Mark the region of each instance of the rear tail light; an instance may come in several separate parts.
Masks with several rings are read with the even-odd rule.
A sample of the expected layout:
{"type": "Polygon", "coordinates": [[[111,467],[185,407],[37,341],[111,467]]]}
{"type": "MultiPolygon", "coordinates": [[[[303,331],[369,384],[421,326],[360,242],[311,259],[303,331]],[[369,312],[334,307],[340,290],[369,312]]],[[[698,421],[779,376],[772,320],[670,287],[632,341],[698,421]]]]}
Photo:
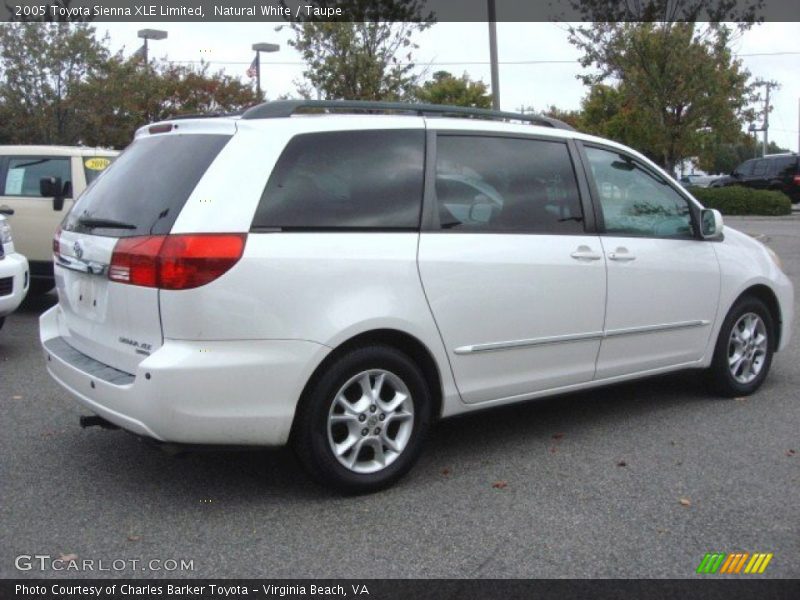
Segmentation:
{"type": "Polygon", "coordinates": [[[800,174],[798,174],[794,176],[793,180],[795,185],[800,185],[800,174]]]}
{"type": "Polygon", "coordinates": [[[247,234],[182,234],[177,235],[143,236],[122,238],[116,243],[108,273],[109,279],[121,283],[172,290],[181,290],[199,287],[216,279],[233,267],[243,255],[247,234]]]}

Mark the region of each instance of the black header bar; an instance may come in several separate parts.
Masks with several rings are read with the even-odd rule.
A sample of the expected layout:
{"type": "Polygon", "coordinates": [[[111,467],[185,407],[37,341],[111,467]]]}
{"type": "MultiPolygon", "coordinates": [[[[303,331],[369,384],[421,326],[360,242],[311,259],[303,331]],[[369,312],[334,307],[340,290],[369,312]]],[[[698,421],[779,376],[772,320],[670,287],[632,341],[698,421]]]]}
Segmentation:
{"type": "MultiPolygon", "coordinates": [[[[406,0],[404,9],[380,17],[384,2],[355,2],[348,0],[136,0],[73,0],[66,7],[56,0],[5,0],[0,6],[0,21],[23,20],[49,21],[72,20],[111,22],[277,22],[304,20],[343,21],[386,20],[394,21],[407,19],[399,15],[415,15],[407,20],[433,19],[439,22],[484,22],[487,18],[487,0],[406,0]]],[[[496,0],[496,19],[501,22],[594,21],[737,21],[752,20],[777,21],[798,21],[800,17],[797,0],[642,0],[635,2],[626,0],[496,0]]]]}

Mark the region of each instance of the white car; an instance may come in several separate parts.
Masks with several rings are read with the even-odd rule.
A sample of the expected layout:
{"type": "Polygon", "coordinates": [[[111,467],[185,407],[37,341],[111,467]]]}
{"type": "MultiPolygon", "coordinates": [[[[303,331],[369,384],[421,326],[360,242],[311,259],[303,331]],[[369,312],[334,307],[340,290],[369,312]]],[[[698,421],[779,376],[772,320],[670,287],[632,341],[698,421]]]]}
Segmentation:
{"type": "Polygon", "coordinates": [[[705,369],[719,394],[740,396],[754,392],[766,378],[774,352],[788,344],[793,316],[793,289],[776,255],[761,243],[728,227],[646,157],[619,144],[582,134],[547,118],[439,106],[286,101],[258,105],[240,116],[168,121],[139,129],[133,143],[75,205],[55,238],[55,273],[60,303],[41,316],[40,333],[49,372],[95,419],[159,441],[181,444],[292,445],[314,478],[346,491],[372,491],[394,482],[412,466],[433,420],[471,411],[688,368],[705,369]],[[362,114],[325,113],[328,109],[361,110],[362,114]]]}
{"type": "Polygon", "coordinates": [[[6,317],[18,308],[25,297],[29,287],[29,268],[27,259],[15,251],[11,228],[4,215],[0,214],[0,329],[4,325],[6,317]]]}
{"type": "Polygon", "coordinates": [[[0,145],[0,214],[6,214],[16,234],[18,251],[27,257],[30,263],[31,281],[30,294],[41,294],[53,288],[52,241],[53,234],[77,197],[97,178],[119,153],[113,150],[75,146],[19,145],[0,145]]]}

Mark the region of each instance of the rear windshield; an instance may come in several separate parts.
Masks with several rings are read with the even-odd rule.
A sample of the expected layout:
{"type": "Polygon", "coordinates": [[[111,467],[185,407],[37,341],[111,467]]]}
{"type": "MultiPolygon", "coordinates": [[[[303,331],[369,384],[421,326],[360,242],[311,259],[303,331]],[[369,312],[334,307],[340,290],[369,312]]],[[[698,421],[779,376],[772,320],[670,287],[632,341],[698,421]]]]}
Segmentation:
{"type": "Polygon", "coordinates": [[[93,182],[117,157],[111,156],[98,156],[96,157],[83,157],[83,164],[87,186],[93,182]]]}
{"type": "Polygon", "coordinates": [[[186,201],[211,163],[230,139],[230,135],[193,134],[189,135],[158,135],[137,140],[122,153],[104,175],[95,181],[78,200],[62,226],[65,230],[116,237],[123,237],[169,233],[186,201]]]}

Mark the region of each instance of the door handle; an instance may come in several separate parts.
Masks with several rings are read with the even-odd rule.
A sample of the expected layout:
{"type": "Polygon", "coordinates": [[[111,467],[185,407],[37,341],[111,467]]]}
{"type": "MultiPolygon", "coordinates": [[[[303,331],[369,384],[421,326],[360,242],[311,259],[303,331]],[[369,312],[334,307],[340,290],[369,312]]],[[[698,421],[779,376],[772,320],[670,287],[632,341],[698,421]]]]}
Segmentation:
{"type": "Polygon", "coordinates": [[[617,248],[617,250],[608,254],[608,258],[615,261],[622,262],[626,262],[635,260],[636,258],[634,255],[630,254],[626,248],[617,248]]]}
{"type": "Polygon", "coordinates": [[[599,260],[602,258],[601,255],[593,251],[588,246],[582,245],[569,255],[576,260],[599,260]]]}

